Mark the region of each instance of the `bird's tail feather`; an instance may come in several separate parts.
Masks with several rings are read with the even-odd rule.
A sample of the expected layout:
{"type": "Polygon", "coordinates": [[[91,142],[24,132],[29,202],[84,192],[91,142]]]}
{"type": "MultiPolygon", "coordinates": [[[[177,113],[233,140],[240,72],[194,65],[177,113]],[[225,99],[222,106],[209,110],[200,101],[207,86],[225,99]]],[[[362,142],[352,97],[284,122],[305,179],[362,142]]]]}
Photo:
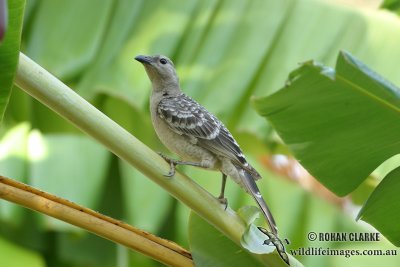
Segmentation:
{"type": "Polygon", "coordinates": [[[269,226],[269,227],[273,234],[277,235],[277,229],[276,224],[271,212],[262,196],[258,187],[255,180],[251,174],[251,173],[239,167],[237,167],[238,170],[242,180],[243,185],[244,185],[247,190],[253,197],[257,203],[261,210],[269,226]]]}

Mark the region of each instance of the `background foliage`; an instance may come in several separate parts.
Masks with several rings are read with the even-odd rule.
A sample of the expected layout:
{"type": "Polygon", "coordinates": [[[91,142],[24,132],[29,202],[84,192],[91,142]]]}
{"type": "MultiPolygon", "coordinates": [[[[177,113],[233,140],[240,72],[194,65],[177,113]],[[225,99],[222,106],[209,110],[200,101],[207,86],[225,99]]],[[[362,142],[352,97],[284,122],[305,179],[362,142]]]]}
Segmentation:
{"type": "MultiPolygon", "coordinates": [[[[388,242],[370,243],[321,243],[307,241],[307,232],[373,231],[366,225],[355,222],[356,204],[365,201],[371,189],[370,184],[363,184],[353,198],[340,199],[334,198],[318,187],[287,156],[276,156],[282,153],[290,156],[265,120],[256,114],[249,101],[251,96],[264,96],[282,87],[290,70],[294,69],[298,63],[312,58],[332,67],[339,50],[344,49],[352,53],[396,84],[400,84],[397,68],[400,39],[400,21],[396,15],[385,11],[352,7],[326,1],[260,1],[134,1],[128,0],[44,1],[27,1],[21,50],[70,86],[156,151],[166,152],[155,136],[151,127],[148,110],[149,81],[142,68],[133,58],[137,54],[165,54],[173,59],[180,75],[183,89],[222,119],[237,138],[243,149],[264,178],[259,184],[276,217],[282,235],[291,241],[289,248],[307,247],[364,248],[382,249],[393,247],[388,242]],[[289,181],[294,177],[297,182],[289,181]]],[[[57,195],[120,219],[188,247],[188,210],[141,174],[116,158],[55,114],[17,88],[13,88],[2,126],[0,173],[20,180],[57,195]]],[[[18,254],[18,260],[33,262],[35,266],[157,266],[155,262],[73,227],[5,202],[0,201],[0,263],[8,266],[18,254]]],[[[362,266],[375,264],[399,265],[399,257],[302,257],[300,261],[309,266],[362,266]]],[[[214,194],[218,194],[220,179],[217,173],[187,168],[185,172],[214,194]]],[[[245,204],[255,204],[231,181],[227,187],[230,206],[236,209],[245,204]]]]}

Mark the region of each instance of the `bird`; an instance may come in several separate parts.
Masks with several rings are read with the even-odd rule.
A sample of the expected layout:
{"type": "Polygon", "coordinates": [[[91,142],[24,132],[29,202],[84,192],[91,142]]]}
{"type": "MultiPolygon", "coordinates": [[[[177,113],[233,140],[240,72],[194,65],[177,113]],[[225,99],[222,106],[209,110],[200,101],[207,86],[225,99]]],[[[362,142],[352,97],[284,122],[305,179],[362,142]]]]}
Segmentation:
{"type": "Polygon", "coordinates": [[[189,165],[206,169],[217,170],[222,173],[222,182],[220,194],[217,200],[227,205],[227,200],[224,196],[227,175],[231,178],[249,194],[255,199],[267,222],[271,232],[277,237],[278,232],[274,217],[261,194],[256,182],[261,176],[247,161],[237,142],[229,131],[221,121],[204,107],[187,95],[181,90],[178,76],[173,63],[169,58],[163,55],[139,55],[134,58],[143,65],[152,85],[152,89],[150,97],[150,109],[152,124],[159,139],[168,149],[178,155],[182,160],[176,160],[161,154],[170,165],[170,172],[164,176],[174,177],[176,165],[189,165]]]}

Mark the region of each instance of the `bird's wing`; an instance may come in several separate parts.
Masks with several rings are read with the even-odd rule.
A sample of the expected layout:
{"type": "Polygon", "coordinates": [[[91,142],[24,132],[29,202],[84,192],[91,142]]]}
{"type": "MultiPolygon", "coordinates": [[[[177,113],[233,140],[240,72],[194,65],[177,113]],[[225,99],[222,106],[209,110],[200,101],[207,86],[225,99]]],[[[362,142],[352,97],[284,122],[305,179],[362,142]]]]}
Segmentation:
{"type": "Polygon", "coordinates": [[[173,131],[181,135],[185,135],[201,139],[210,140],[214,139],[219,135],[221,124],[213,115],[205,110],[205,108],[200,105],[194,100],[183,94],[180,95],[163,98],[158,105],[157,111],[159,116],[166,122],[173,131]]]}
{"type": "Polygon", "coordinates": [[[231,159],[235,164],[247,170],[253,174],[255,179],[260,178],[259,174],[248,164],[239,146],[225,126],[213,115],[198,103],[189,97],[183,94],[176,96],[166,97],[160,101],[157,111],[159,116],[166,122],[173,131],[181,135],[187,136],[190,138],[196,138],[198,145],[210,151],[215,154],[231,159]]]}

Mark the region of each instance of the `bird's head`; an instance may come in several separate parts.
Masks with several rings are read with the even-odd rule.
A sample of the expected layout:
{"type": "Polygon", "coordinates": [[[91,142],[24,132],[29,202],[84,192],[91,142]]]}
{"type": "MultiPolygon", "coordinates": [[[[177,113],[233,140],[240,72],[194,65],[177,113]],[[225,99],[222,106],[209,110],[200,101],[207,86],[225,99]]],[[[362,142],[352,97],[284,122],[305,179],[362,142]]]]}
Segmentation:
{"type": "Polygon", "coordinates": [[[162,55],[148,56],[143,55],[139,55],[134,58],[138,61],[142,63],[153,85],[153,89],[161,89],[167,87],[179,87],[179,79],[176,73],[175,68],[172,61],[167,57],[162,55]]]}

